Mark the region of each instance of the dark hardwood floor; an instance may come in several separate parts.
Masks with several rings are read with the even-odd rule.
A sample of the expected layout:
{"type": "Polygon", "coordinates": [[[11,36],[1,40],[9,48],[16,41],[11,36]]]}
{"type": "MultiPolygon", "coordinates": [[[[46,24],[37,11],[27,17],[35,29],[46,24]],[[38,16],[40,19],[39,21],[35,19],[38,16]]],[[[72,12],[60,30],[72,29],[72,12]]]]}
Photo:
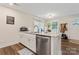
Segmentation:
{"type": "Polygon", "coordinates": [[[79,44],[72,43],[67,40],[62,40],[61,46],[62,50],[62,55],[79,55],[79,44]]]}

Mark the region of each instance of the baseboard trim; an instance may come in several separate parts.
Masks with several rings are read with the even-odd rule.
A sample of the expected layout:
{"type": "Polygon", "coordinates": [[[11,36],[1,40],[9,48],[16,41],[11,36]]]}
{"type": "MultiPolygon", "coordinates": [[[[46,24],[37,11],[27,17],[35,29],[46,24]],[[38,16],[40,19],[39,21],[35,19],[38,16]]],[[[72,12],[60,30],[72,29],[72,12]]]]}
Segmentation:
{"type": "Polygon", "coordinates": [[[31,50],[31,49],[19,42],[19,44],[20,44],[32,52],[36,55],[37,55],[37,53],[31,50]]]}

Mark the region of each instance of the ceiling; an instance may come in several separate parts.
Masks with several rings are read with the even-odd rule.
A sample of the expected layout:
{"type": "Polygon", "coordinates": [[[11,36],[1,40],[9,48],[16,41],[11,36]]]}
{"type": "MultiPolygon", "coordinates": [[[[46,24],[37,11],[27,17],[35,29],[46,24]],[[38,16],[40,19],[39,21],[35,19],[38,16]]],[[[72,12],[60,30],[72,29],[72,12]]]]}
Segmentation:
{"type": "Polygon", "coordinates": [[[12,7],[27,13],[40,17],[44,18],[48,18],[47,17],[48,14],[53,14],[53,17],[62,17],[72,15],[79,14],[79,3],[16,3],[16,7],[17,6],[19,7],[17,8],[14,6],[10,6],[12,7]]]}

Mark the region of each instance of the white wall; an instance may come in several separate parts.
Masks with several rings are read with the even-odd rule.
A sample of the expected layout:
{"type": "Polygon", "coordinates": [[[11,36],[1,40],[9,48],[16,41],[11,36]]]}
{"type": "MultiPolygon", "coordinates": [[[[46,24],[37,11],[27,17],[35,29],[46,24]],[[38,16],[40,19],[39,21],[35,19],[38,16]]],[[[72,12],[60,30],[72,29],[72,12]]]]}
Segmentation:
{"type": "Polygon", "coordinates": [[[79,19],[79,15],[75,15],[73,16],[65,17],[60,19],[60,23],[68,23],[67,27],[68,29],[68,31],[66,32],[69,38],[69,39],[74,40],[79,40],[79,27],[76,27],[72,25],[72,21],[76,20],[74,19],[79,19]]]}
{"type": "Polygon", "coordinates": [[[33,29],[33,16],[25,14],[21,12],[8,8],[1,6],[0,7],[0,48],[3,47],[13,44],[14,44],[20,41],[21,39],[19,37],[19,32],[20,34],[19,29],[21,26],[25,26],[29,28],[33,29]],[[6,16],[11,16],[15,17],[15,24],[14,25],[6,24],[6,16]]]}
{"type": "MultiPolygon", "coordinates": [[[[69,39],[74,40],[79,40],[79,27],[76,27],[72,25],[72,21],[76,20],[74,19],[79,19],[79,15],[77,14],[78,15],[73,15],[65,17],[59,18],[56,20],[58,20],[59,26],[60,28],[60,24],[63,23],[69,23],[67,25],[68,31],[66,31],[66,35],[67,34],[69,39]]],[[[55,20],[57,19],[53,19],[51,20],[49,20],[45,22],[45,25],[47,25],[47,22],[55,20]]]]}

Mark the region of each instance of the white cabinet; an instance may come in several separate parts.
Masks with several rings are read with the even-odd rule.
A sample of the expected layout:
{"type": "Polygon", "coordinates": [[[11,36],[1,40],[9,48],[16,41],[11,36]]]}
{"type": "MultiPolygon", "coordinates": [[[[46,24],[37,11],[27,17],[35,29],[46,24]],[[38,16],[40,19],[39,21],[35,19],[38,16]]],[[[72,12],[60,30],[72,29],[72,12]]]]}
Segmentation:
{"type": "Polygon", "coordinates": [[[36,35],[28,34],[26,34],[26,35],[28,42],[27,41],[28,47],[26,44],[26,46],[35,52],[36,52],[36,35]]]}
{"type": "Polygon", "coordinates": [[[21,42],[23,44],[27,47],[31,49],[32,51],[36,52],[36,35],[24,33],[22,33],[21,42]]]}
{"type": "Polygon", "coordinates": [[[57,37],[51,37],[51,55],[61,55],[61,40],[60,36],[55,36],[57,37]]]}
{"type": "Polygon", "coordinates": [[[29,48],[33,50],[35,53],[36,51],[36,36],[34,35],[30,37],[29,36],[29,41],[30,45],[29,43],[29,48]]]}

